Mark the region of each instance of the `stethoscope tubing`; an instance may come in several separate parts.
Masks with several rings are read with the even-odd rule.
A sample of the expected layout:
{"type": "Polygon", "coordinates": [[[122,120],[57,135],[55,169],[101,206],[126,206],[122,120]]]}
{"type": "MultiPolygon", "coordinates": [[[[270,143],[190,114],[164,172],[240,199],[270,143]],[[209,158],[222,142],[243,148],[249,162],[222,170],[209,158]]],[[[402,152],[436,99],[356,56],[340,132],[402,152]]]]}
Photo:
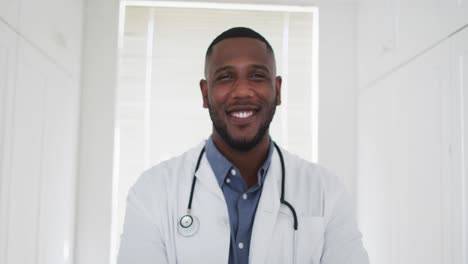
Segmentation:
{"type": "MultiPolygon", "coordinates": [[[[185,235],[190,236],[194,235],[198,229],[199,223],[197,218],[191,214],[192,204],[196,182],[196,174],[199,168],[203,155],[205,151],[205,147],[203,147],[200,153],[195,167],[194,174],[191,187],[189,200],[187,208],[187,214],[182,217],[179,222],[181,228],[188,231],[185,235]],[[188,223],[187,223],[183,220],[188,220],[188,223]],[[192,229],[192,231],[188,230],[192,229]]],[[[273,142],[274,146],[276,149],[280,158],[282,179],[280,202],[289,208],[293,216],[294,221],[293,228],[293,264],[297,263],[296,255],[297,257],[296,247],[297,239],[298,221],[296,212],[293,206],[284,198],[285,192],[285,185],[286,181],[285,178],[286,172],[284,158],[280,149],[277,144],[273,142]]]]}
{"type": "MultiPolygon", "coordinates": [[[[196,174],[200,166],[201,161],[204,153],[205,153],[205,147],[203,147],[198,158],[193,175],[192,185],[190,188],[190,194],[189,201],[187,207],[187,214],[181,217],[179,221],[179,232],[185,236],[193,236],[198,230],[200,224],[197,217],[192,215],[192,207],[193,195],[195,191],[195,186],[197,183],[197,179],[196,174]]],[[[298,223],[296,211],[292,205],[284,198],[284,191],[286,184],[286,169],[284,163],[284,159],[283,154],[278,146],[274,141],[273,143],[280,158],[281,166],[281,191],[280,202],[288,207],[292,214],[294,219],[293,244],[293,264],[297,263],[296,255],[297,256],[296,248],[297,238],[298,223]]]]}
{"type": "Polygon", "coordinates": [[[285,168],[285,164],[283,156],[281,151],[277,144],[274,142],[273,142],[276,149],[279,155],[280,159],[282,174],[282,182],[281,191],[280,202],[289,208],[293,215],[294,223],[294,230],[298,231],[298,222],[296,212],[294,208],[289,202],[285,200],[284,196],[285,190],[284,192],[285,186],[285,182],[286,184],[285,178],[286,172],[285,168]]]}
{"type": "Polygon", "coordinates": [[[188,210],[188,214],[190,214],[192,205],[194,191],[196,183],[196,177],[195,175],[199,168],[201,161],[203,155],[205,151],[205,147],[203,147],[199,155],[196,165],[194,173],[194,176],[192,182],[191,188],[189,201],[187,209],[188,210]]]}
{"type": "MultiPolygon", "coordinates": [[[[296,212],[293,206],[289,202],[285,200],[284,196],[285,192],[285,188],[286,178],[285,180],[286,172],[284,158],[280,149],[278,145],[273,141],[274,146],[278,153],[280,159],[281,167],[282,180],[281,191],[280,202],[290,209],[290,210],[293,215],[294,223],[293,227],[296,232],[298,229],[298,221],[296,212]]],[[[196,178],[195,174],[196,174],[199,168],[203,155],[205,151],[205,147],[203,147],[199,155],[194,172],[194,176],[192,182],[189,200],[187,210],[187,216],[191,216],[192,203],[196,182],[196,178]]]]}

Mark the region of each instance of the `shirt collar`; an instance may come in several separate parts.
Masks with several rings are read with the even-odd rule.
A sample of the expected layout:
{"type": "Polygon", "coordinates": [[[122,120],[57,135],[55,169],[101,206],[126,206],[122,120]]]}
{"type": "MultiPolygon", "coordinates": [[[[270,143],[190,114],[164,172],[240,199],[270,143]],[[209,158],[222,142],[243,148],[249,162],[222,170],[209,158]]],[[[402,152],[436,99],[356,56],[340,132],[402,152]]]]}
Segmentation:
{"type": "MultiPolygon", "coordinates": [[[[222,187],[225,181],[225,179],[230,169],[234,167],[235,168],[233,164],[228,160],[224,156],[216,147],[213,141],[212,136],[210,136],[206,143],[205,150],[207,159],[215,175],[217,180],[220,187],[222,187]]],[[[273,150],[272,140],[270,138],[269,144],[269,148],[267,157],[263,165],[262,165],[257,173],[258,179],[258,185],[261,186],[268,171],[271,162],[273,150]]]]}

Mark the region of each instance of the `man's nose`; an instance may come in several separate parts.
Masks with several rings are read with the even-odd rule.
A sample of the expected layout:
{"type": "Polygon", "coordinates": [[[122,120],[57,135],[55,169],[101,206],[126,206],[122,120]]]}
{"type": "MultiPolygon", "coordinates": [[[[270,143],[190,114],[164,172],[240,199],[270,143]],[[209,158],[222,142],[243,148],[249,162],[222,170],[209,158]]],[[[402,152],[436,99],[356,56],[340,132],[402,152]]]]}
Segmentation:
{"type": "Polygon", "coordinates": [[[233,84],[232,91],[232,96],[235,98],[248,98],[253,96],[253,88],[251,83],[249,79],[247,78],[240,78],[236,80],[237,81],[233,84]]]}

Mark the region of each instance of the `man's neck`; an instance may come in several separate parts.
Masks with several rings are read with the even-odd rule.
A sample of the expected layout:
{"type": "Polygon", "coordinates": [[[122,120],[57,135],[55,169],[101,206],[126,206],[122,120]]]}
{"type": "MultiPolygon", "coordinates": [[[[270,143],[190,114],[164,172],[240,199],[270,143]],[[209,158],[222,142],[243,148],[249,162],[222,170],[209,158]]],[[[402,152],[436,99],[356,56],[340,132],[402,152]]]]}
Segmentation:
{"type": "Polygon", "coordinates": [[[248,151],[240,151],[235,149],[231,147],[215,132],[213,134],[213,141],[215,145],[218,149],[224,156],[228,160],[239,169],[242,176],[247,184],[248,188],[254,185],[257,180],[257,173],[260,168],[263,164],[267,158],[269,147],[270,141],[268,133],[265,133],[265,135],[259,143],[252,149],[248,151]]]}

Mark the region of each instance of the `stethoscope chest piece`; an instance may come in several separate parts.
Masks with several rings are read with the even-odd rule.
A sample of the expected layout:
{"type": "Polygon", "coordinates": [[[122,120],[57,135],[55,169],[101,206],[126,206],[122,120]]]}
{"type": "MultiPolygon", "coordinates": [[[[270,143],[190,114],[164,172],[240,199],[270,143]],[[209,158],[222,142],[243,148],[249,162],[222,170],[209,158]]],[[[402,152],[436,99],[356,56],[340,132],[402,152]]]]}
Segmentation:
{"type": "Polygon", "coordinates": [[[178,224],[178,231],[181,235],[185,237],[189,237],[192,236],[198,232],[199,226],[199,222],[198,218],[192,215],[187,214],[181,217],[178,224]]]}

